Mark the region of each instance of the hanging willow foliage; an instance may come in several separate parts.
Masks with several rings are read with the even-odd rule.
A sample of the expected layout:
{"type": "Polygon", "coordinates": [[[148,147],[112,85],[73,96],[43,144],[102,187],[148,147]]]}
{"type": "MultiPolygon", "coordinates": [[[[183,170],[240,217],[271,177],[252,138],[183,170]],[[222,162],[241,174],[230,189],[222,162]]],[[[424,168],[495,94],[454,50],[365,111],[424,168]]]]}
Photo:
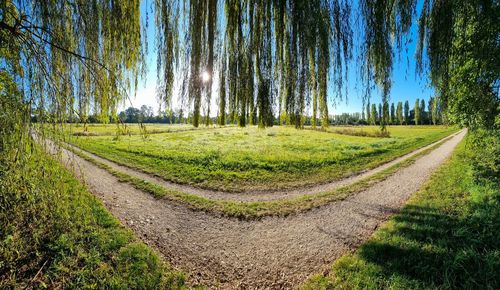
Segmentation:
{"type": "MultiPolygon", "coordinates": [[[[499,121],[500,99],[499,95],[500,79],[500,42],[498,38],[500,27],[500,2],[493,0],[423,0],[420,15],[416,15],[417,0],[361,0],[360,5],[364,30],[364,34],[360,42],[363,46],[362,53],[365,64],[362,73],[367,81],[373,79],[382,90],[383,104],[387,102],[391,84],[391,74],[393,63],[393,53],[403,48],[404,44],[403,40],[407,36],[414,19],[418,18],[419,27],[416,57],[418,72],[423,73],[428,66],[431,83],[439,93],[439,101],[451,122],[472,128],[500,126],[499,121]],[[427,58],[422,57],[426,51],[427,58]]],[[[385,121],[381,126],[385,130],[385,121]]]]}
{"type": "MultiPolygon", "coordinates": [[[[179,93],[180,104],[188,101],[192,109],[194,126],[200,125],[202,110],[209,124],[214,75],[219,75],[219,109],[224,125],[227,121],[241,125],[256,124],[263,127],[273,125],[276,113],[280,123],[303,127],[308,110],[312,111],[311,123],[315,126],[319,121],[323,127],[328,126],[328,105],[341,97],[347,74],[347,63],[352,56],[351,2],[346,0],[185,0],[154,0],[157,59],[157,95],[163,106],[171,110],[174,91],[179,93]],[[329,89],[333,89],[332,99],[328,99],[329,89]],[[201,74],[210,76],[202,81],[201,74]]],[[[2,36],[2,58],[23,81],[22,85],[34,106],[58,119],[79,118],[85,121],[90,111],[96,112],[102,122],[109,122],[109,116],[116,117],[116,108],[145,72],[144,58],[147,41],[141,23],[141,0],[123,1],[44,0],[30,1],[1,0],[0,29],[2,36]]],[[[492,125],[498,113],[498,29],[499,1],[487,0],[422,0],[417,48],[418,69],[423,72],[428,60],[431,82],[439,91],[440,102],[450,115],[450,120],[466,125],[492,125]],[[429,58],[422,57],[425,50],[429,58]]],[[[363,60],[362,75],[368,83],[372,79],[381,88],[383,103],[387,103],[390,92],[394,51],[404,48],[411,25],[416,16],[417,0],[360,0],[358,11],[362,21],[361,55],[363,60]]]]}
{"type": "Polygon", "coordinates": [[[174,13],[179,11],[179,5],[178,1],[168,0],[155,0],[155,17],[156,33],[155,37],[157,54],[157,98],[166,108],[171,110],[171,106],[174,81],[174,74],[178,61],[178,35],[179,31],[178,27],[179,19],[179,13],[174,13]]]}
{"type": "Polygon", "coordinates": [[[116,117],[116,106],[126,97],[129,90],[137,85],[138,77],[145,72],[143,44],[144,40],[141,35],[140,0],[110,2],[98,0],[90,1],[60,1],[54,0],[18,1],[0,0],[0,30],[2,34],[2,69],[17,68],[9,71],[18,78],[24,93],[23,101],[32,104],[32,108],[38,108],[39,118],[44,121],[49,119],[62,122],[75,117],[75,112],[84,123],[92,105],[101,122],[110,122],[109,116],[116,117]],[[13,45],[12,50],[6,55],[4,48],[13,45]]]}
{"type": "Polygon", "coordinates": [[[470,128],[491,127],[500,127],[500,99],[499,95],[500,79],[500,2],[493,0],[424,0],[423,7],[419,20],[419,37],[417,45],[417,67],[422,73],[427,63],[432,85],[439,91],[438,101],[446,112],[450,121],[470,128]],[[428,64],[423,57],[424,48],[426,48],[428,64]]]}
{"type": "MultiPolygon", "coordinates": [[[[226,70],[222,75],[224,79],[224,102],[219,101],[229,118],[229,122],[244,126],[248,124],[273,125],[275,112],[281,124],[290,124],[299,128],[303,126],[307,109],[312,110],[311,123],[315,126],[319,117],[322,127],[328,126],[328,90],[333,87],[333,99],[342,99],[342,89],[347,78],[347,63],[351,58],[353,32],[350,21],[353,9],[350,1],[340,0],[275,0],[271,1],[255,0],[227,0],[215,2],[208,0],[184,1],[191,9],[184,9],[184,19],[189,19],[189,25],[184,29],[186,54],[190,60],[189,73],[180,74],[189,77],[189,99],[193,101],[194,123],[198,124],[201,101],[201,93],[205,88],[207,113],[210,108],[211,84],[200,84],[199,77],[200,71],[207,71],[213,76],[213,62],[227,62],[218,66],[226,70]],[[224,49],[217,60],[213,55],[214,38],[224,49]],[[215,36],[209,31],[224,31],[215,36]]],[[[419,40],[417,44],[417,69],[422,72],[424,66],[423,51],[427,49],[432,84],[439,90],[442,105],[449,108],[450,120],[466,125],[477,124],[492,124],[498,112],[498,46],[498,1],[488,0],[459,1],[443,0],[422,0],[422,9],[419,18],[419,40]],[[477,102],[471,102],[470,95],[476,95],[477,102]],[[469,43],[481,43],[475,46],[469,43]]],[[[387,105],[390,93],[394,53],[404,49],[410,39],[409,32],[417,13],[417,0],[360,0],[356,8],[361,20],[360,56],[363,61],[360,72],[368,93],[372,80],[382,90],[382,104],[387,105]]],[[[382,119],[381,128],[385,130],[387,123],[382,119]]],[[[177,15],[180,11],[172,10],[172,15],[177,15]]]]}
{"type": "MultiPolygon", "coordinates": [[[[384,106],[388,106],[388,100],[391,87],[391,76],[393,64],[393,54],[395,49],[401,49],[404,44],[403,40],[410,29],[415,11],[416,0],[360,0],[360,6],[364,30],[361,52],[364,62],[361,73],[367,82],[373,79],[377,85],[381,88],[382,94],[382,102],[384,106]]],[[[383,131],[386,129],[387,121],[382,117],[380,124],[383,131]]]]}
{"type": "MultiPolygon", "coordinates": [[[[225,84],[219,87],[225,90],[218,94],[228,99],[219,100],[219,117],[228,113],[228,121],[242,126],[257,124],[262,127],[273,125],[275,111],[284,116],[283,121],[301,128],[305,121],[306,110],[312,101],[313,108],[319,107],[322,126],[328,126],[328,104],[327,95],[329,75],[333,78],[336,88],[336,97],[342,97],[342,89],[352,44],[352,30],[349,22],[351,10],[350,2],[345,0],[304,0],[300,1],[282,0],[269,1],[259,0],[227,0],[223,1],[209,0],[195,0],[185,1],[187,8],[182,9],[176,1],[157,0],[155,7],[162,10],[161,17],[157,16],[157,34],[162,34],[162,39],[173,38],[175,42],[185,38],[184,53],[189,62],[188,73],[178,73],[188,78],[188,95],[193,107],[193,124],[198,127],[200,118],[203,93],[205,97],[206,115],[210,114],[210,104],[215,62],[226,64],[216,66],[227,71],[219,74],[219,81],[225,84]],[[205,72],[211,76],[207,83],[201,82],[200,75],[205,72]],[[176,32],[164,30],[168,27],[177,27],[176,32]],[[213,51],[223,51],[217,57],[213,51]],[[218,43],[225,48],[214,48],[218,43]],[[188,25],[178,25],[184,20],[188,25]]],[[[181,69],[175,57],[163,46],[159,50],[159,61],[162,71],[177,63],[176,71],[181,69]]],[[[170,84],[159,86],[171,91],[174,78],[166,77],[161,81],[170,84]]],[[[170,94],[165,93],[161,99],[168,104],[170,100],[170,94]]],[[[315,113],[312,122],[317,123],[315,113]]]]}

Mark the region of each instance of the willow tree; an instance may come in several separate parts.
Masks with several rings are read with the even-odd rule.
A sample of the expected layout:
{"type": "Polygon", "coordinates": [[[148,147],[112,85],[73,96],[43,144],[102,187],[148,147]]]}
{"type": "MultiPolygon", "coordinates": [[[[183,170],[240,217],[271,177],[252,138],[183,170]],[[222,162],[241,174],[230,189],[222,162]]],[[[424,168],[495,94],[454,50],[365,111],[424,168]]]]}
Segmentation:
{"type": "MultiPolygon", "coordinates": [[[[395,49],[399,49],[403,48],[405,36],[410,29],[412,22],[412,18],[415,12],[416,1],[412,0],[407,1],[389,0],[360,0],[360,7],[364,30],[361,50],[364,62],[361,73],[368,84],[372,79],[380,89],[382,97],[382,102],[384,106],[388,105],[388,101],[391,87],[391,76],[393,64],[393,54],[395,49]]],[[[387,120],[382,117],[380,123],[382,131],[386,131],[387,120]]]]}
{"type": "Polygon", "coordinates": [[[272,126],[274,121],[272,107],[273,103],[272,88],[272,79],[273,75],[272,66],[273,61],[272,58],[272,29],[271,22],[262,21],[265,19],[271,19],[272,11],[271,1],[257,0],[259,1],[255,1],[255,17],[254,26],[255,34],[254,38],[255,64],[255,70],[258,88],[257,95],[258,121],[259,127],[272,126]]]}
{"type": "Polygon", "coordinates": [[[360,4],[364,30],[363,40],[364,77],[369,80],[373,79],[382,91],[383,103],[387,100],[391,84],[390,77],[393,64],[393,51],[402,49],[409,33],[409,29],[414,19],[418,18],[419,27],[416,58],[418,71],[429,75],[431,83],[439,93],[438,99],[450,121],[473,128],[498,126],[498,119],[500,104],[499,90],[500,60],[500,46],[498,40],[500,2],[492,0],[421,0],[422,8],[419,16],[416,9],[417,0],[400,1],[392,0],[361,0],[360,4]]]}
{"type": "MultiPolygon", "coordinates": [[[[176,78],[181,79],[182,88],[179,92],[187,91],[188,100],[193,104],[193,125],[198,128],[201,118],[202,96],[205,95],[206,119],[207,126],[209,121],[210,109],[214,71],[217,32],[218,0],[192,0],[188,1],[170,0],[155,0],[155,15],[157,50],[157,71],[158,75],[157,86],[157,95],[160,102],[166,106],[171,106],[173,86],[176,78]]],[[[185,97],[183,92],[179,98],[185,97]]]]}
{"type": "Polygon", "coordinates": [[[243,13],[244,3],[234,0],[225,0],[226,26],[226,51],[228,55],[228,74],[227,72],[228,84],[229,109],[230,111],[229,116],[230,122],[235,123],[238,115],[237,111],[239,106],[240,124],[241,125],[245,126],[246,104],[244,100],[243,81],[239,83],[239,77],[242,73],[243,61],[243,48],[241,45],[243,41],[242,39],[243,23],[243,13]]]}
{"type": "Polygon", "coordinates": [[[280,110],[283,110],[289,124],[293,124],[297,127],[303,127],[305,103],[312,100],[312,117],[311,122],[315,127],[318,107],[319,109],[322,126],[328,126],[328,119],[327,82],[331,64],[340,69],[333,70],[333,75],[338,84],[342,84],[341,80],[343,64],[351,57],[348,51],[351,41],[352,32],[348,23],[349,15],[349,4],[345,2],[334,1],[330,3],[326,1],[276,1],[281,5],[276,9],[275,26],[281,28],[276,30],[277,51],[280,73],[280,110]]]}
{"type": "MultiPolygon", "coordinates": [[[[349,0],[323,0],[305,1],[278,0],[274,1],[252,0],[235,1],[197,0],[182,1],[156,0],[155,9],[163,11],[156,12],[157,34],[161,35],[158,48],[159,68],[165,76],[174,67],[182,85],[186,84],[188,98],[192,104],[194,126],[199,124],[203,94],[207,96],[204,104],[206,108],[205,115],[209,116],[214,62],[227,61],[221,68],[225,70],[226,95],[229,121],[243,126],[257,124],[268,127],[273,124],[276,103],[279,115],[286,115],[286,122],[302,128],[307,110],[312,101],[313,119],[316,119],[317,107],[324,127],[328,125],[328,80],[333,79],[336,88],[334,97],[341,97],[348,60],[351,56],[352,30],[349,22],[351,10],[349,0]],[[199,76],[204,71],[211,77],[208,83],[202,83],[199,76]],[[177,61],[177,51],[182,51],[182,62],[177,61]],[[216,60],[214,50],[223,51],[216,60]],[[181,67],[186,61],[189,66],[181,67]]],[[[170,74],[160,81],[161,99],[167,106],[170,102],[173,79],[170,74]]]]}
{"type": "Polygon", "coordinates": [[[8,46],[13,57],[7,57],[2,53],[2,67],[9,68],[10,72],[18,82],[19,87],[24,90],[20,101],[29,103],[41,121],[49,119],[61,122],[78,115],[84,120],[91,106],[102,122],[109,122],[109,116],[116,117],[116,106],[125,99],[130,89],[137,86],[138,77],[145,71],[143,46],[144,36],[141,32],[140,0],[112,2],[106,1],[12,1],[0,1],[0,24],[2,50],[8,46]]]}
{"type": "Polygon", "coordinates": [[[396,119],[399,125],[402,125],[404,121],[403,110],[403,104],[400,100],[397,104],[396,115],[396,119]]]}
{"type": "Polygon", "coordinates": [[[157,56],[157,87],[156,94],[161,106],[164,105],[165,109],[171,110],[175,72],[178,65],[179,57],[179,31],[178,27],[179,19],[179,6],[179,2],[174,0],[155,0],[155,20],[156,32],[155,37],[157,56]]]}
{"type": "Polygon", "coordinates": [[[221,127],[226,125],[226,77],[225,79],[226,63],[225,58],[223,58],[219,69],[219,104],[218,119],[218,123],[221,127]]]}
{"type": "Polygon", "coordinates": [[[370,124],[372,125],[376,125],[378,117],[377,111],[376,104],[372,104],[371,106],[371,110],[370,117],[371,115],[370,124]]]}

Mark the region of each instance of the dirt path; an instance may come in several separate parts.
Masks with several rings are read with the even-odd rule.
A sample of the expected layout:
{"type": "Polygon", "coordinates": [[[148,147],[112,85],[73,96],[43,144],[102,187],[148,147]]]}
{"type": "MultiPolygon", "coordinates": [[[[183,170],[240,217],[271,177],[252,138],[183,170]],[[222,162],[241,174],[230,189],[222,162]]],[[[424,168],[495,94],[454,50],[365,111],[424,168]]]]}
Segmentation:
{"type": "Polygon", "coordinates": [[[312,195],[327,191],[333,190],[339,187],[349,185],[379,172],[409,158],[431,147],[449,137],[449,136],[397,158],[389,162],[372,169],[363,171],[358,174],[336,181],[318,185],[302,187],[294,189],[282,190],[260,191],[248,191],[237,193],[202,189],[189,185],[179,184],[165,180],[163,178],[121,165],[75,146],[68,144],[71,148],[87,155],[111,167],[116,170],[147,181],[161,185],[166,188],[184,192],[190,194],[204,197],[209,199],[220,200],[243,201],[267,201],[292,198],[303,195],[312,195]]]}
{"type": "Polygon", "coordinates": [[[170,264],[189,273],[188,282],[192,285],[201,284],[215,288],[295,288],[312,274],[327,271],[334,260],[349,250],[356,248],[361,242],[365,241],[381,222],[400,208],[409,197],[418,190],[436,168],[450,155],[454,148],[466,134],[462,131],[429,154],[418,159],[414,164],[402,169],[390,177],[367,190],[358,193],[342,201],[337,202],[306,212],[284,218],[270,217],[257,221],[241,221],[236,219],[219,217],[192,210],[165,200],[158,200],[150,195],[119,181],[107,172],[68,152],[63,153],[63,161],[69,166],[76,166],[76,172],[86,181],[90,188],[105,204],[109,210],[125,224],[131,227],[143,240],[157,249],[170,264]]]}

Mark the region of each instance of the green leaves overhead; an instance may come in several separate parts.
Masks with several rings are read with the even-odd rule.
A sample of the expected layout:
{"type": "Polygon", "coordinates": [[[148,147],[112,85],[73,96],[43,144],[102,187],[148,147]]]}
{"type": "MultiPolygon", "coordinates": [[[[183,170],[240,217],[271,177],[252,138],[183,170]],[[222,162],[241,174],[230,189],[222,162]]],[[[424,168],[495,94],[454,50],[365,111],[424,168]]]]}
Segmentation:
{"type": "MultiPolygon", "coordinates": [[[[411,27],[412,22],[412,18],[415,13],[416,0],[360,0],[360,7],[364,31],[364,44],[362,47],[361,52],[364,63],[361,74],[368,83],[373,79],[382,91],[382,101],[384,105],[388,105],[388,99],[391,87],[391,76],[393,64],[393,55],[395,48],[401,49],[404,43],[403,42],[404,37],[411,27]]],[[[387,123],[384,117],[382,118],[381,127],[384,131],[387,123]]]]}
{"type": "Polygon", "coordinates": [[[280,123],[302,128],[308,114],[312,110],[311,124],[328,127],[328,105],[343,98],[343,90],[346,86],[348,63],[354,51],[358,52],[362,63],[360,72],[368,93],[372,80],[382,92],[382,102],[387,104],[390,93],[394,53],[404,49],[411,38],[410,27],[418,21],[417,68],[419,72],[429,72],[431,83],[438,91],[437,99],[444,117],[451,122],[475,128],[498,126],[500,58],[500,43],[498,39],[500,28],[500,4],[493,0],[361,0],[355,4],[347,0],[154,0],[109,1],[97,0],[47,0],[25,1],[0,0],[0,47],[1,69],[10,73],[24,93],[24,99],[42,114],[49,112],[57,121],[78,118],[85,123],[88,112],[97,113],[103,123],[116,116],[116,108],[137,85],[139,77],[145,75],[146,34],[149,16],[142,13],[154,10],[155,48],[157,55],[157,96],[163,107],[171,111],[173,98],[179,98],[182,105],[188,104],[196,127],[204,120],[208,126],[213,95],[219,98],[218,120],[222,124],[272,126],[277,116],[280,123]],[[360,19],[360,51],[353,49],[353,20],[360,19]]]}
{"type": "MultiPolygon", "coordinates": [[[[228,99],[219,101],[225,108],[219,108],[219,114],[225,114],[227,105],[228,120],[241,126],[258,123],[260,127],[273,125],[275,107],[282,114],[286,116],[283,120],[298,127],[302,127],[305,119],[305,111],[312,98],[314,103],[319,103],[319,112],[323,126],[328,126],[328,116],[327,83],[330,75],[336,85],[337,96],[341,97],[343,82],[347,68],[347,61],[351,58],[352,32],[349,22],[351,10],[349,1],[341,0],[326,0],[300,1],[278,0],[273,1],[255,0],[236,1],[232,0],[186,0],[183,9],[177,1],[157,0],[155,5],[156,9],[163,9],[161,17],[155,17],[160,24],[157,30],[163,40],[170,37],[178,43],[185,40],[183,53],[190,66],[182,68],[179,64],[177,71],[188,85],[188,97],[193,106],[193,122],[195,126],[199,125],[203,95],[205,95],[205,116],[209,115],[212,85],[215,63],[219,63],[218,68],[227,72],[219,73],[221,86],[226,92],[218,94],[228,99]],[[206,71],[211,77],[207,83],[201,82],[199,75],[206,71]],[[176,32],[165,30],[166,26],[178,28],[176,32]]],[[[159,61],[162,71],[166,71],[175,61],[174,53],[170,53],[163,47],[158,47],[163,59],[159,61]]],[[[160,82],[167,92],[160,98],[168,104],[170,100],[169,96],[174,78],[166,77],[160,82]]]]}
{"type": "Polygon", "coordinates": [[[156,91],[158,100],[164,104],[166,109],[171,109],[172,93],[174,82],[174,75],[177,63],[178,63],[178,44],[179,30],[178,26],[179,20],[179,14],[174,12],[179,12],[179,5],[178,1],[168,0],[155,0],[155,20],[156,30],[155,39],[157,54],[157,89],[156,91]]]}
{"type": "MultiPolygon", "coordinates": [[[[438,89],[441,104],[446,111],[451,122],[472,128],[489,127],[496,127],[500,126],[498,119],[500,104],[499,92],[500,72],[500,42],[498,37],[500,32],[500,2],[491,0],[481,0],[435,1],[426,0],[420,20],[420,30],[419,47],[427,47],[427,52],[430,75],[433,86],[438,89]]],[[[418,58],[420,67],[424,66],[422,55],[423,51],[420,49],[418,58]]]]}
{"type": "Polygon", "coordinates": [[[451,122],[472,128],[499,126],[498,119],[500,104],[499,92],[500,72],[500,43],[498,39],[500,28],[500,5],[498,1],[490,0],[424,0],[418,3],[422,4],[419,16],[416,9],[417,0],[400,1],[392,0],[361,0],[360,5],[363,22],[365,43],[362,55],[364,60],[363,75],[366,81],[373,80],[382,90],[383,102],[387,101],[391,85],[391,76],[394,51],[404,49],[405,39],[409,39],[409,30],[414,19],[418,18],[419,27],[416,57],[418,71],[422,73],[428,69],[431,83],[438,91],[440,104],[451,122]]]}
{"type": "Polygon", "coordinates": [[[103,122],[109,121],[109,115],[115,115],[117,102],[123,101],[129,89],[136,86],[138,78],[145,70],[140,19],[140,0],[122,1],[58,1],[54,0],[18,1],[5,0],[0,2],[0,18],[2,38],[0,57],[6,61],[7,66],[19,68],[11,72],[22,78],[22,88],[26,90],[24,98],[42,113],[49,111],[56,120],[63,121],[73,117],[75,106],[79,108],[77,113],[84,122],[91,105],[103,122]],[[9,56],[3,53],[10,48],[9,56]]]}

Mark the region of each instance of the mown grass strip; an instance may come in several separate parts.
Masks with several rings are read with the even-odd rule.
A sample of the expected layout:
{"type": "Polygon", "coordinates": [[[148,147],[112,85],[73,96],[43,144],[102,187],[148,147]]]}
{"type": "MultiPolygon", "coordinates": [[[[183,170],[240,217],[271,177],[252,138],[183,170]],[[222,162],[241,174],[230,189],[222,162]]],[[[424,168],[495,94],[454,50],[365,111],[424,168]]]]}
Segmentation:
{"type": "Polygon", "coordinates": [[[372,237],[356,251],[340,258],[333,264],[331,272],[327,275],[315,275],[301,287],[305,289],[500,289],[500,233],[498,229],[500,220],[500,195],[498,179],[498,167],[489,162],[499,160],[497,146],[491,141],[489,150],[486,145],[482,148],[464,140],[457,147],[452,157],[433,174],[428,182],[408,203],[403,209],[377,230],[372,237]]]}
{"type": "Polygon", "coordinates": [[[137,238],[130,229],[123,226],[104,206],[100,200],[91,193],[57,160],[44,151],[38,144],[29,144],[30,159],[14,164],[7,154],[0,154],[0,242],[0,289],[172,289],[184,289],[186,275],[178,272],[162,261],[157,253],[137,238]]]}
{"type": "Polygon", "coordinates": [[[343,199],[354,193],[364,190],[379,182],[384,180],[400,169],[408,166],[414,163],[417,159],[433,150],[452,137],[452,135],[413,156],[394,165],[375,174],[352,184],[329,191],[313,195],[305,195],[290,199],[268,201],[246,202],[242,202],[222,200],[214,200],[183,192],[169,189],[154,183],[146,181],[140,178],[129,175],[114,169],[110,166],[99,161],[78,150],[73,149],[69,146],[63,146],[68,150],[87,161],[92,163],[100,168],[105,170],[117,178],[122,182],[126,182],[138,189],[142,190],[151,194],[157,198],[165,198],[183,203],[192,209],[243,219],[256,219],[268,216],[285,216],[301,212],[325,205],[331,202],[343,199]]]}

